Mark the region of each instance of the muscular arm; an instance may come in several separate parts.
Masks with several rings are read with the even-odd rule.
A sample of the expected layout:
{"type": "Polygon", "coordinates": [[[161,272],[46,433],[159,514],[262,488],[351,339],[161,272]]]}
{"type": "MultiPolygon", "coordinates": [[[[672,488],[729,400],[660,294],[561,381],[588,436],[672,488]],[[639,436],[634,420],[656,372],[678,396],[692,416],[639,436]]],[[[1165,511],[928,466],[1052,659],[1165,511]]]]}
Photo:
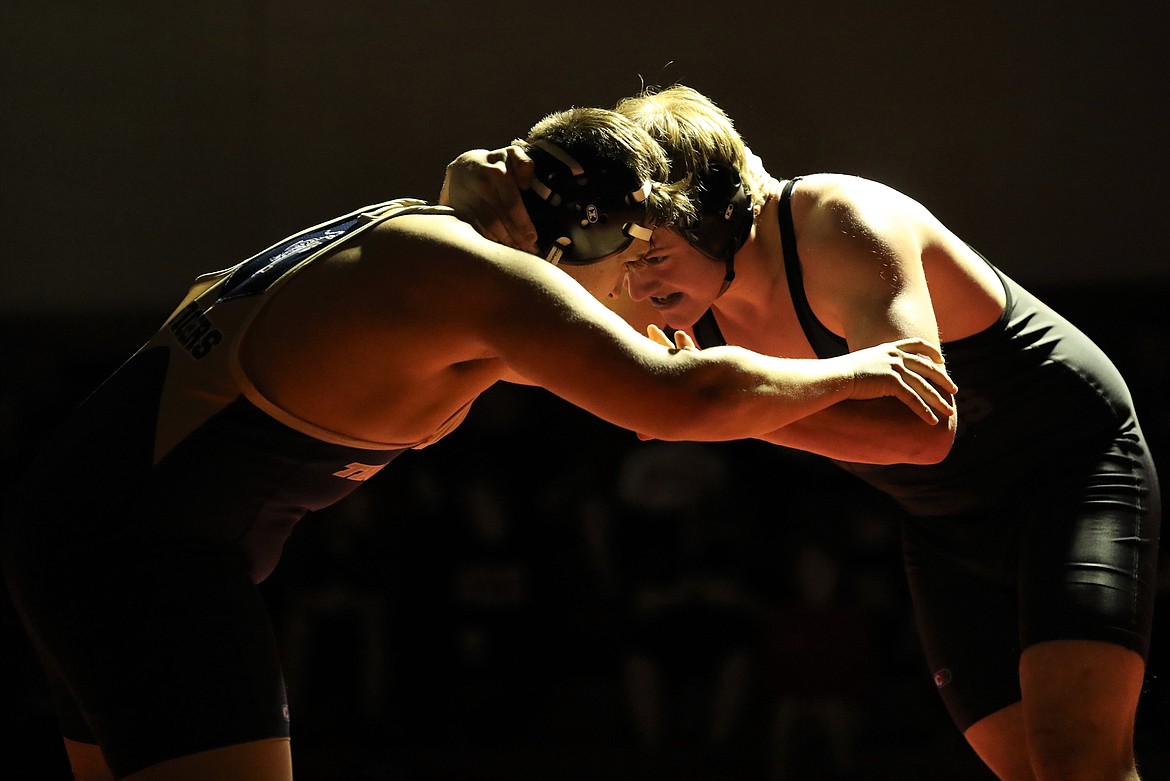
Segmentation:
{"type": "MultiPolygon", "coordinates": [[[[939,344],[938,331],[921,264],[922,236],[911,227],[931,218],[918,204],[880,184],[835,176],[842,184],[828,194],[804,184],[798,192],[807,209],[798,231],[808,293],[818,315],[838,333],[844,333],[852,351],[905,337],[920,337],[939,344]],[[813,189],[819,197],[804,196],[806,189],[813,189]]],[[[954,420],[943,426],[931,426],[902,403],[890,398],[840,403],[761,436],[764,440],[845,460],[875,463],[939,461],[946,455],[953,440],[954,420]]],[[[527,224],[517,189],[530,173],[530,163],[519,149],[507,148],[488,152],[478,149],[460,156],[448,168],[442,200],[457,207],[481,234],[512,246],[523,246],[517,226],[527,224]]],[[[624,296],[605,303],[641,332],[646,323],[657,322],[657,312],[624,296]]]]}
{"type": "MultiPolygon", "coordinates": [[[[848,462],[875,464],[910,463],[937,463],[946,453],[932,437],[922,435],[919,428],[927,426],[902,404],[892,399],[874,399],[861,401],[849,400],[757,438],[779,445],[793,448],[848,462]]],[[[930,428],[947,429],[944,425],[930,428]]]]}
{"type": "MultiPolygon", "coordinates": [[[[864,372],[856,354],[826,361],[770,358],[731,346],[704,351],[670,349],[638,334],[563,273],[537,259],[491,243],[460,222],[437,217],[403,218],[399,220],[401,227],[418,226],[420,233],[389,240],[404,243],[388,252],[425,252],[435,292],[431,314],[444,330],[443,348],[456,363],[460,355],[495,357],[509,370],[610,422],[661,439],[721,440],[759,436],[856,394],[872,393],[882,381],[869,362],[864,372]],[[445,221],[441,234],[431,230],[435,223],[422,221],[445,221]]],[[[895,350],[888,356],[899,367],[907,355],[895,350]]],[[[886,378],[902,376],[897,366],[886,378]]]]}
{"type": "MultiPolygon", "coordinates": [[[[877,183],[849,179],[839,187],[816,193],[798,229],[806,292],[817,316],[834,331],[844,334],[852,351],[898,338],[919,337],[939,345],[938,327],[922,264],[931,218],[919,204],[877,183]]],[[[946,456],[954,439],[955,416],[941,426],[929,426],[903,406],[886,399],[844,402],[760,437],[768,441],[848,461],[867,463],[935,463],[946,456]]]]}

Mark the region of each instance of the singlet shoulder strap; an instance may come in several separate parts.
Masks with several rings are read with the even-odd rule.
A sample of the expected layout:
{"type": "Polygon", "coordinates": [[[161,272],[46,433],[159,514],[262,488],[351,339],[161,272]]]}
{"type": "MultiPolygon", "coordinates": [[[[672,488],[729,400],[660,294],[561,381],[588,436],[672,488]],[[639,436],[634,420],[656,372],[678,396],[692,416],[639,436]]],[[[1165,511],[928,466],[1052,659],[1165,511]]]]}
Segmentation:
{"type": "Polygon", "coordinates": [[[814,315],[805,292],[801,264],[799,257],[791,208],[791,195],[799,176],[785,182],[779,202],[778,215],[786,275],[793,305],[803,331],[818,357],[827,358],[845,354],[849,351],[847,341],[828,330],[814,315]]]}
{"type": "Polygon", "coordinates": [[[693,326],[693,336],[701,349],[717,346],[725,346],[727,343],[715,318],[713,309],[709,308],[693,326]]]}

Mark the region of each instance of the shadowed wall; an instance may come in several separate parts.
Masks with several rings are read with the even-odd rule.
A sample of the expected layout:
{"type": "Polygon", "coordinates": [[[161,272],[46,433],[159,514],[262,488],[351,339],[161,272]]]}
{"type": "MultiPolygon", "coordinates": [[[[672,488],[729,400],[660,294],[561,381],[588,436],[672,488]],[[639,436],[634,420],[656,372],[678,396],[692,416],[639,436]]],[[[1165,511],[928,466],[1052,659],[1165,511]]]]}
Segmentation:
{"type": "Polygon", "coordinates": [[[1029,3],[908,1],[831,3],[742,2],[699,9],[690,4],[597,0],[562,10],[528,0],[491,7],[449,0],[422,3],[193,0],[185,4],[4,1],[0,187],[3,249],[0,308],[13,313],[168,308],[194,274],[229,265],[300,227],[361,204],[404,195],[436,197],[444,163],[466,147],[503,145],[548,111],[574,104],[608,104],[648,83],[685,82],[708,93],[735,118],[748,141],[777,175],[836,170],[880,179],[916,197],[1022,282],[1164,281],[1168,275],[1158,226],[1170,203],[1162,183],[1167,167],[1165,12],[1150,4],[1029,3]]]}

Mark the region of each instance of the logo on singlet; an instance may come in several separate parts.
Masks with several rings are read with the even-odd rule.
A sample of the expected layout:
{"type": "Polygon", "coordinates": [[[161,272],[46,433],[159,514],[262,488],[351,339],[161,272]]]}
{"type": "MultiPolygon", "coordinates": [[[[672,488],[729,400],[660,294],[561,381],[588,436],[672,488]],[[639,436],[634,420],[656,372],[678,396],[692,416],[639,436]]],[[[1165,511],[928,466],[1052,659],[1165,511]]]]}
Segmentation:
{"type": "Polygon", "coordinates": [[[386,465],[369,465],[356,462],[352,462],[343,469],[333,473],[334,476],[350,480],[362,482],[367,480],[383,468],[386,465]]]}
{"type": "Polygon", "coordinates": [[[349,226],[348,223],[344,228],[338,229],[334,228],[326,229],[315,235],[297,240],[272,257],[267,264],[256,273],[263,274],[278,265],[282,261],[293,256],[302,255],[325,243],[345,234],[349,226]]]}
{"type": "Polygon", "coordinates": [[[195,359],[203,359],[223,338],[222,333],[216,329],[197,302],[191,302],[169,323],[169,328],[183,348],[195,359]]]}

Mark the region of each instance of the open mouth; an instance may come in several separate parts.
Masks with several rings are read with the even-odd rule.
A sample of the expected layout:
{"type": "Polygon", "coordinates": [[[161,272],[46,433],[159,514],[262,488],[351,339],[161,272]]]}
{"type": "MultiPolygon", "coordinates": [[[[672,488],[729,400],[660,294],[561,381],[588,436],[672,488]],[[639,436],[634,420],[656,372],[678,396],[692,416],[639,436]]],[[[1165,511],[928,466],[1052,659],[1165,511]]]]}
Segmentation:
{"type": "Polygon", "coordinates": [[[649,299],[654,307],[661,309],[670,307],[679,301],[682,296],[682,292],[676,292],[665,296],[650,296],[649,299]]]}

